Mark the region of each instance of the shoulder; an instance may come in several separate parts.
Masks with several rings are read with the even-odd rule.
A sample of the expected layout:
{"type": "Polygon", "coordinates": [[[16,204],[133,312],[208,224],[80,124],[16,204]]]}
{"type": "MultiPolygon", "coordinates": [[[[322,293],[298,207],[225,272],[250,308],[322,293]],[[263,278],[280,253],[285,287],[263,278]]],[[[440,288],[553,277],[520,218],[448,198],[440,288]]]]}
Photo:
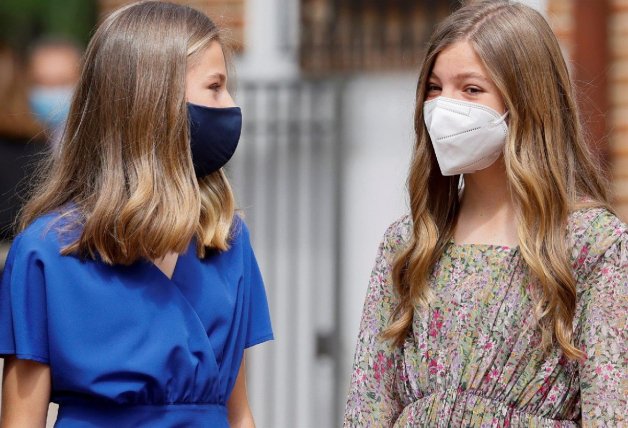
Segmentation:
{"type": "Polygon", "coordinates": [[[225,251],[219,253],[226,257],[234,257],[248,259],[253,252],[250,233],[249,229],[242,215],[238,213],[233,216],[230,230],[229,245],[225,251]]]}
{"type": "Polygon", "coordinates": [[[584,239],[589,240],[597,238],[619,238],[627,233],[628,229],[626,224],[615,215],[605,208],[584,208],[572,212],[569,216],[568,223],[570,235],[573,240],[584,239]]]}
{"type": "Polygon", "coordinates": [[[617,257],[624,257],[623,253],[628,247],[628,226],[616,216],[605,208],[585,208],[574,212],[569,216],[568,227],[568,234],[571,257],[573,266],[579,276],[586,275],[601,260],[611,261],[617,257]]]}
{"type": "Polygon", "coordinates": [[[412,219],[409,214],[405,214],[400,218],[395,221],[387,228],[379,247],[379,254],[390,263],[394,260],[397,254],[401,251],[406,248],[412,237],[412,219]]]}
{"type": "Polygon", "coordinates": [[[230,235],[230,242],[231,246],[246,245],[250,245],[250,234],[249,229],[246,223],[241,214],[235,214],[232,221],[230,235]]]}
{"type": "Polygon", "coordinates": [[[406,214],[391,224],[387,229],[381,244],[383,252],[394,254],[406,247],[412,236],[412,220],[410,215],[406,214]]]}
{"type": "Polygon", "coordinates": [[[61,249],[74,241],[78,236],[80,229],[76,227],[77,222],[72,222],[68,216],[57,212],[54,213],[44,214],[33,221],[15,237],[11,250],[17,254],[32,253],[54,255],[60,255],[61,249]]]}
{"type": "Polygon", "coordinates": [[[570,244],[573,249],[585,247],[601,250],[608,248],[617,242],[628,239],[628,226],[616,216],[605,208],[584,208],[571,213],[568,220],[568,232],[570,244]]]}
{"type": "Polygon", "coordinates": [[[38,248],[39,249],[49,249],[51,248],[60,249],[61,243],[59,239],[60,233],[57,227],[59,226],[59,215],[55,214],[47,214],[37,218],[16,236],[15,245],[22,249],[38,248]]]}
{"type": "Polygon", "coordinates": [[[61,255],[61,250],[62,246],[54,231],[50,228],[54,227],[55,217],[46,215],[38,218],[29,225],[16,236],[12,243],[6,260],[4,272],[6,277],[16,275],[23,276],[32,269],[35,271],[43,271],[44,267],[49,265],[56,264],[61,255]]]}

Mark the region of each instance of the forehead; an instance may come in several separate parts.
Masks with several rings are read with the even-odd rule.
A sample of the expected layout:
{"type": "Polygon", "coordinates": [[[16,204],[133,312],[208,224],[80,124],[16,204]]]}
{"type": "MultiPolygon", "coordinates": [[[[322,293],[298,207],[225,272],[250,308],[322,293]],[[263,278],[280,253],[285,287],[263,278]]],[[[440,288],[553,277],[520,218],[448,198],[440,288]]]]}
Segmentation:
{"type": "Polygon", "coordinates": [[[46,46],[38,49],[33,52],[30,62],[30,70],[31,78],[36,82],[42,84],[70,84],[78,78],[80,63],[80,55],[76,50],[69,47],[61,46],[46,46]]]}
{"type": "Polygon", "coordinates": [[[80,61],[80,53],[75,49],[65,46],[56,46],[52,45],[50,46],[45,46],[38,48],[32,52],[30,60],[31,65],[39,66],[43,63],[57,62],[61,63],[63,62],[76,63],[80,61]]]}
{"type": "Polygon", "coordinates": [[[488,74],[480,59],[472,45],[468,41],[464,40],[455,43],[442,50],[437,56],[431,72],[441,78],[449,77],[461,74],[478,74],[488,79],[488,74]]]}
{"type": "Polygon", "coordinates": [[[226,66],[225,59],[222,47],[218,41],[212,41],[208,46],[200,50],[189,57],[188,74],[207,73],[219,73],[226,74],[226,66]]]}

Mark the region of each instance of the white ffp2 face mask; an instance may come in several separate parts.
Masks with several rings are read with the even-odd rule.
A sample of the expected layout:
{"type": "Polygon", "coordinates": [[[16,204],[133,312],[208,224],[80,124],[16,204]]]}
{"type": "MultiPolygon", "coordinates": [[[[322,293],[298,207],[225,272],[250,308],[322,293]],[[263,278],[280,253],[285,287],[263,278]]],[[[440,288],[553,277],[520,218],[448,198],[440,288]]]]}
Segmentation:
{"type": "Polygon", "coordinates": [[[441,172],[445,176],[470,173],[486,168],[495,162],[503,151],[508,128],[504,121],[508,112],[502,115],[490,108],[480,104],[447,98],[442,96],[424,103],[424,120],[431,139],[441,172]]]}

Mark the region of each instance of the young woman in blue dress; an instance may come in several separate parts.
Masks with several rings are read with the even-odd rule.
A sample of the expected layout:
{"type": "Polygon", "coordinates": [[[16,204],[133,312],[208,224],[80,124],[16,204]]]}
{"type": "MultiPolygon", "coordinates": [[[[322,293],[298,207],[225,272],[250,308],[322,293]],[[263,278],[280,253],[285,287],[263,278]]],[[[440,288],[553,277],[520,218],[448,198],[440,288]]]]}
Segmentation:
{"type": "Polygon", "coordinates": [[[152,1],[128,5],[109,16],[95,33],[89,45],[59,154],[51,163],[21,217],[21,231],[10,250],[0,288],[0,356],[5,357],[1,426],[44,426],[49,401],[59,403],[57,427],[167,427],[182,426],[207,427],[254,427],[246,395],[244,349],[273,338],[264,288],[245,224],[234,213],[234,199],[222,167],[233,154],[240,136],[242,118],[227,89],[227,68],[218,30],[209,18],[192,8],[152,1]]]}

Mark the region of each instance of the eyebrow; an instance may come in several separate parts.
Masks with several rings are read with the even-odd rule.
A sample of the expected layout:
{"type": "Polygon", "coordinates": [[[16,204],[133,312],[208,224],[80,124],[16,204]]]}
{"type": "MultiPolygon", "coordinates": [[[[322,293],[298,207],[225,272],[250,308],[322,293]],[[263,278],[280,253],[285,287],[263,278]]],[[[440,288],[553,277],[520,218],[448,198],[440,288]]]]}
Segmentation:
{"type": "MultiPolygon", "coordinates": [[[[453,76],[454,80],[460,81],[469,78],[476,78],[486,82],[490,82],[486,77],[479,73],[475,72],[463,72],[465,73],[460,73],[453,76]]],[[[436,77],[434,78],[441,79],[433,72],[431,72],[429,77],[436,77]]]]}
{"type": "Polygon", "coordinates": [[[219,79],[221,83],[224,83],[226,80],[226,75],[222,73],[218,72],[214,73],[208,74],[206,78],[209,80],[209,79],[213,79],[215,78],[219,79]]]}

